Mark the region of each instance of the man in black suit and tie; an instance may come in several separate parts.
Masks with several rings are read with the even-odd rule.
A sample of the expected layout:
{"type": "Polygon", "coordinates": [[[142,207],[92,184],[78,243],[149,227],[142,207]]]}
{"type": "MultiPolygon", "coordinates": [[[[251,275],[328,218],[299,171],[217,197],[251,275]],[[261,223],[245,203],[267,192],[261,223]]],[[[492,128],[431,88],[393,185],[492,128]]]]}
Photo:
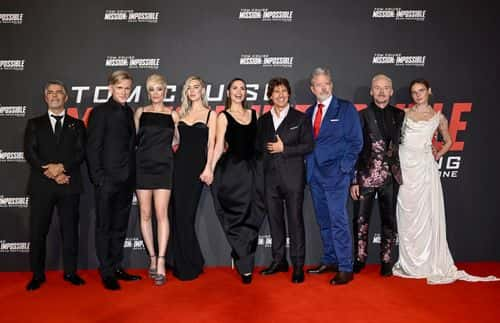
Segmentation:
{"type": "Polygon", "coordinates": [[[290,238],[290,255],[293,266],[292,283],[300,283],[304,282],[305,238],[303,215],[303,204],[305,181],[305,171],[304,156],[313,150],[312,125],[304,114],[290,107],[289,100],[291,89],[287,79],[278,77],[270,80],[268,84],[268,97],[273,107],[259,119],[257,133],[257,147],[264,170],[264,194],[269,221],[272,240],[272,264],[261,272],[264,276],[288,271],[288,263],[286,259],[286,233],[284,213],[285,207],[290,238]]]}
{"type": "Polygon", "coordinates": [[[78,258],[78,231],[80,194],[82,190],[80,167],[84,159],[85,149],[85,128],[83,122],[66,114],[64,106],[68,98],[66,89],[61,81],[49,81],[44,88],[45,101],[48,107],[48,112],[40,116],[29,120],[26,128],[24,142],[24,155],[31,168],[28,189],[31,202],[30,213],[30,264],[33,277],[26,287],[28,291],[37,290],[45,281],[45,269],[46,237],[48,233],[54,208],[57,207],[63,246],[63,253],[64,279],[74,285],[82,285],[86,282],[76,274],[78,258]]]}
{"type": "Polygon", "coordinates": [[[95,206],[96,220],[95,241],[100,273],[104,287],[110,290],[119,290],[120,286],[117,280],[133,281],[142,277],[126,273],[121,266],[123,258],[123,247],[127,231],[133,191],[135,187],[135,140],[136,132],[133,117],[133,110],[126,104],[132,88],[132,77],[128,72],[119,70],[112,73],[108,79],[109,91],[111,96],[107,102],[95,107],[90,115],[87,130],[87,160],[91,180],[95,188],[95,206]]]}

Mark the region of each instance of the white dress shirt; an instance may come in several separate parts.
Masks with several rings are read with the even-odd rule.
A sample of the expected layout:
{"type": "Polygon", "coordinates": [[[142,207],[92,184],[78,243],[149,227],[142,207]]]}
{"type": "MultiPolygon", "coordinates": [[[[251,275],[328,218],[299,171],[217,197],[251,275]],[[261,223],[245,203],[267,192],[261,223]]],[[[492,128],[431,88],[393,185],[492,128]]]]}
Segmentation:
{"type": "Polygon", "coordinates": [[[325,116],[332,99],[332,95],[330,96],[322,102],[317,102],[313,113],[312,120],[313,126],[318,107],[318,103],[322,103],[324,105],[322,109],[322,118],[321,120],[322,122],[325,116]]]}
{"type": "Polygon", "coordinates": [[[50,123],[53,131],[55,134],[55,128],[56,122],[57,120],[51,116],[57,116],[62,116],[61,121],[61,126],[63,126],[65,117],[65,111],[64,109],[61,113],[57,114],[49,110],[48,112],[49,116],[50,123]]]}
{"type": "Polygon", "coordinates": [[[276,114],[275,108],[274,106],[271,110],[271,113],[275,131],[277,130],[280,125],[286,117],[289,111],[290,107],[288,104],[283,110],[281,110],[279,117],[276,114]]]}

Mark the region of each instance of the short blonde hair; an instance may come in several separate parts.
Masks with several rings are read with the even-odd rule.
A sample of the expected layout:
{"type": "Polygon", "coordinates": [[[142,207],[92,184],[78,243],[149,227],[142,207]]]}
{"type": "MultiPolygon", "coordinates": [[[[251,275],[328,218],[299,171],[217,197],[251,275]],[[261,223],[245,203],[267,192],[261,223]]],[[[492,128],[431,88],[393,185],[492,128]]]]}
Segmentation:
{"type": "Polygon", "coordinates": [[[372,79],[372,83],[380,79],[384,79],[392,84],[392,79],[387,76],[388,75],[382,74],[376,74],[372,79]]]}
{"type": "Polygon", "coordinates": [[[133,83],[133,78],[130,73],[124,70],[117,70],[113,72],[108,76],[108,85],[113,85],[123,80],[131,80],[133,83]]]}
{"type": "Polygon", "coordinates": [[[150,85],[155,85],[157,84],[162,86],[164,90],[167,88],[167,82],[165,78],[162,75],[158,74],[151,74],[146,80],[146,89],[148,89],[150,85]]]}

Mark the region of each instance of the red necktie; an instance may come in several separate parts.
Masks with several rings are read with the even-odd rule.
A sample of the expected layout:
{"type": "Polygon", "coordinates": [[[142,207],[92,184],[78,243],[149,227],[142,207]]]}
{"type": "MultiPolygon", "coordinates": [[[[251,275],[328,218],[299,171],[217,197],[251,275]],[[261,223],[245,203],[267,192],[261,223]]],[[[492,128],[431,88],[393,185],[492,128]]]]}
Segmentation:
{"type": "Polygon", "coordinates": [[[316,114],[314,120],[313,128],[314,138],[317,138],[318,135],[320,130],[322,119],[322,108],[325,106],[321,103],[318,103],[317,108],[316,114]]]}

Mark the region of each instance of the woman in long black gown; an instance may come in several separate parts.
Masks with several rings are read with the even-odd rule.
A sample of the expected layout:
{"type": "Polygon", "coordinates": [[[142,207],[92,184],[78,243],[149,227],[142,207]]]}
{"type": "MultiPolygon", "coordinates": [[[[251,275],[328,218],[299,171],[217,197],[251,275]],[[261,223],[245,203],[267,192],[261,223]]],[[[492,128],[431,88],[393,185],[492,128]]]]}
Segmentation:
{"type": "Polygon", "coordinates": [[[166,282],[165,269],[165,257],[169,233],[168,208],[172,184],[173,162],[172,143],[175,131],[175,126],[178,120],[178,116],[176,112],[164,106],[163,101],[165,97],[167,85],[165,79],[160,75],[154,74],[149,76],[146,82],[147,91],[151,104],[137,109],[134,118],[138,135],[138,141],[136,153],[136,193],[139,201],[142,236],[151,259],[149,273],[157,285],[162,285],[166,282]],[[152,213],[152,201],[153,199],[157,223],[158,253],[155,251],[151,217],[152,213]]]}
{"type": "Polygon", "coordinates": [[[216,143],[212,165],[215,170],[212,188],[215,210],[232,250],[232,256],[243,283],[247,284],[251,282],[254,263],[254,255],[257,245],[258,232],[264,216],[263,205],[260,201],[257,182],[259,178],[257,174],[255,146],[257,116],[254,110],[245,108],[246,92],[246,85],[243,79],[233,79],[228,85],[225,111],[221,112],[217,119],[216,143]]]}
{"type": "Polygon", "coordinates": [[[213,179],[213,175],[210,162],[211,162],[215,140],[216,114],[211,112],[207,102],[205,82],[199,77],[191,76],[184,83],[178,128],[180,141],[179,147],[175,154],[175,161],[176,169],[174,175],[173,200],[173,211],[171,215],[171,229],[172,234],[169,252],[169,257],[174,275],[181,280],[192,280],[198,277],[203,270],[204,261],[195,230],[195,217],[202,190],[204,183],[210,185],[213,179]]]}

